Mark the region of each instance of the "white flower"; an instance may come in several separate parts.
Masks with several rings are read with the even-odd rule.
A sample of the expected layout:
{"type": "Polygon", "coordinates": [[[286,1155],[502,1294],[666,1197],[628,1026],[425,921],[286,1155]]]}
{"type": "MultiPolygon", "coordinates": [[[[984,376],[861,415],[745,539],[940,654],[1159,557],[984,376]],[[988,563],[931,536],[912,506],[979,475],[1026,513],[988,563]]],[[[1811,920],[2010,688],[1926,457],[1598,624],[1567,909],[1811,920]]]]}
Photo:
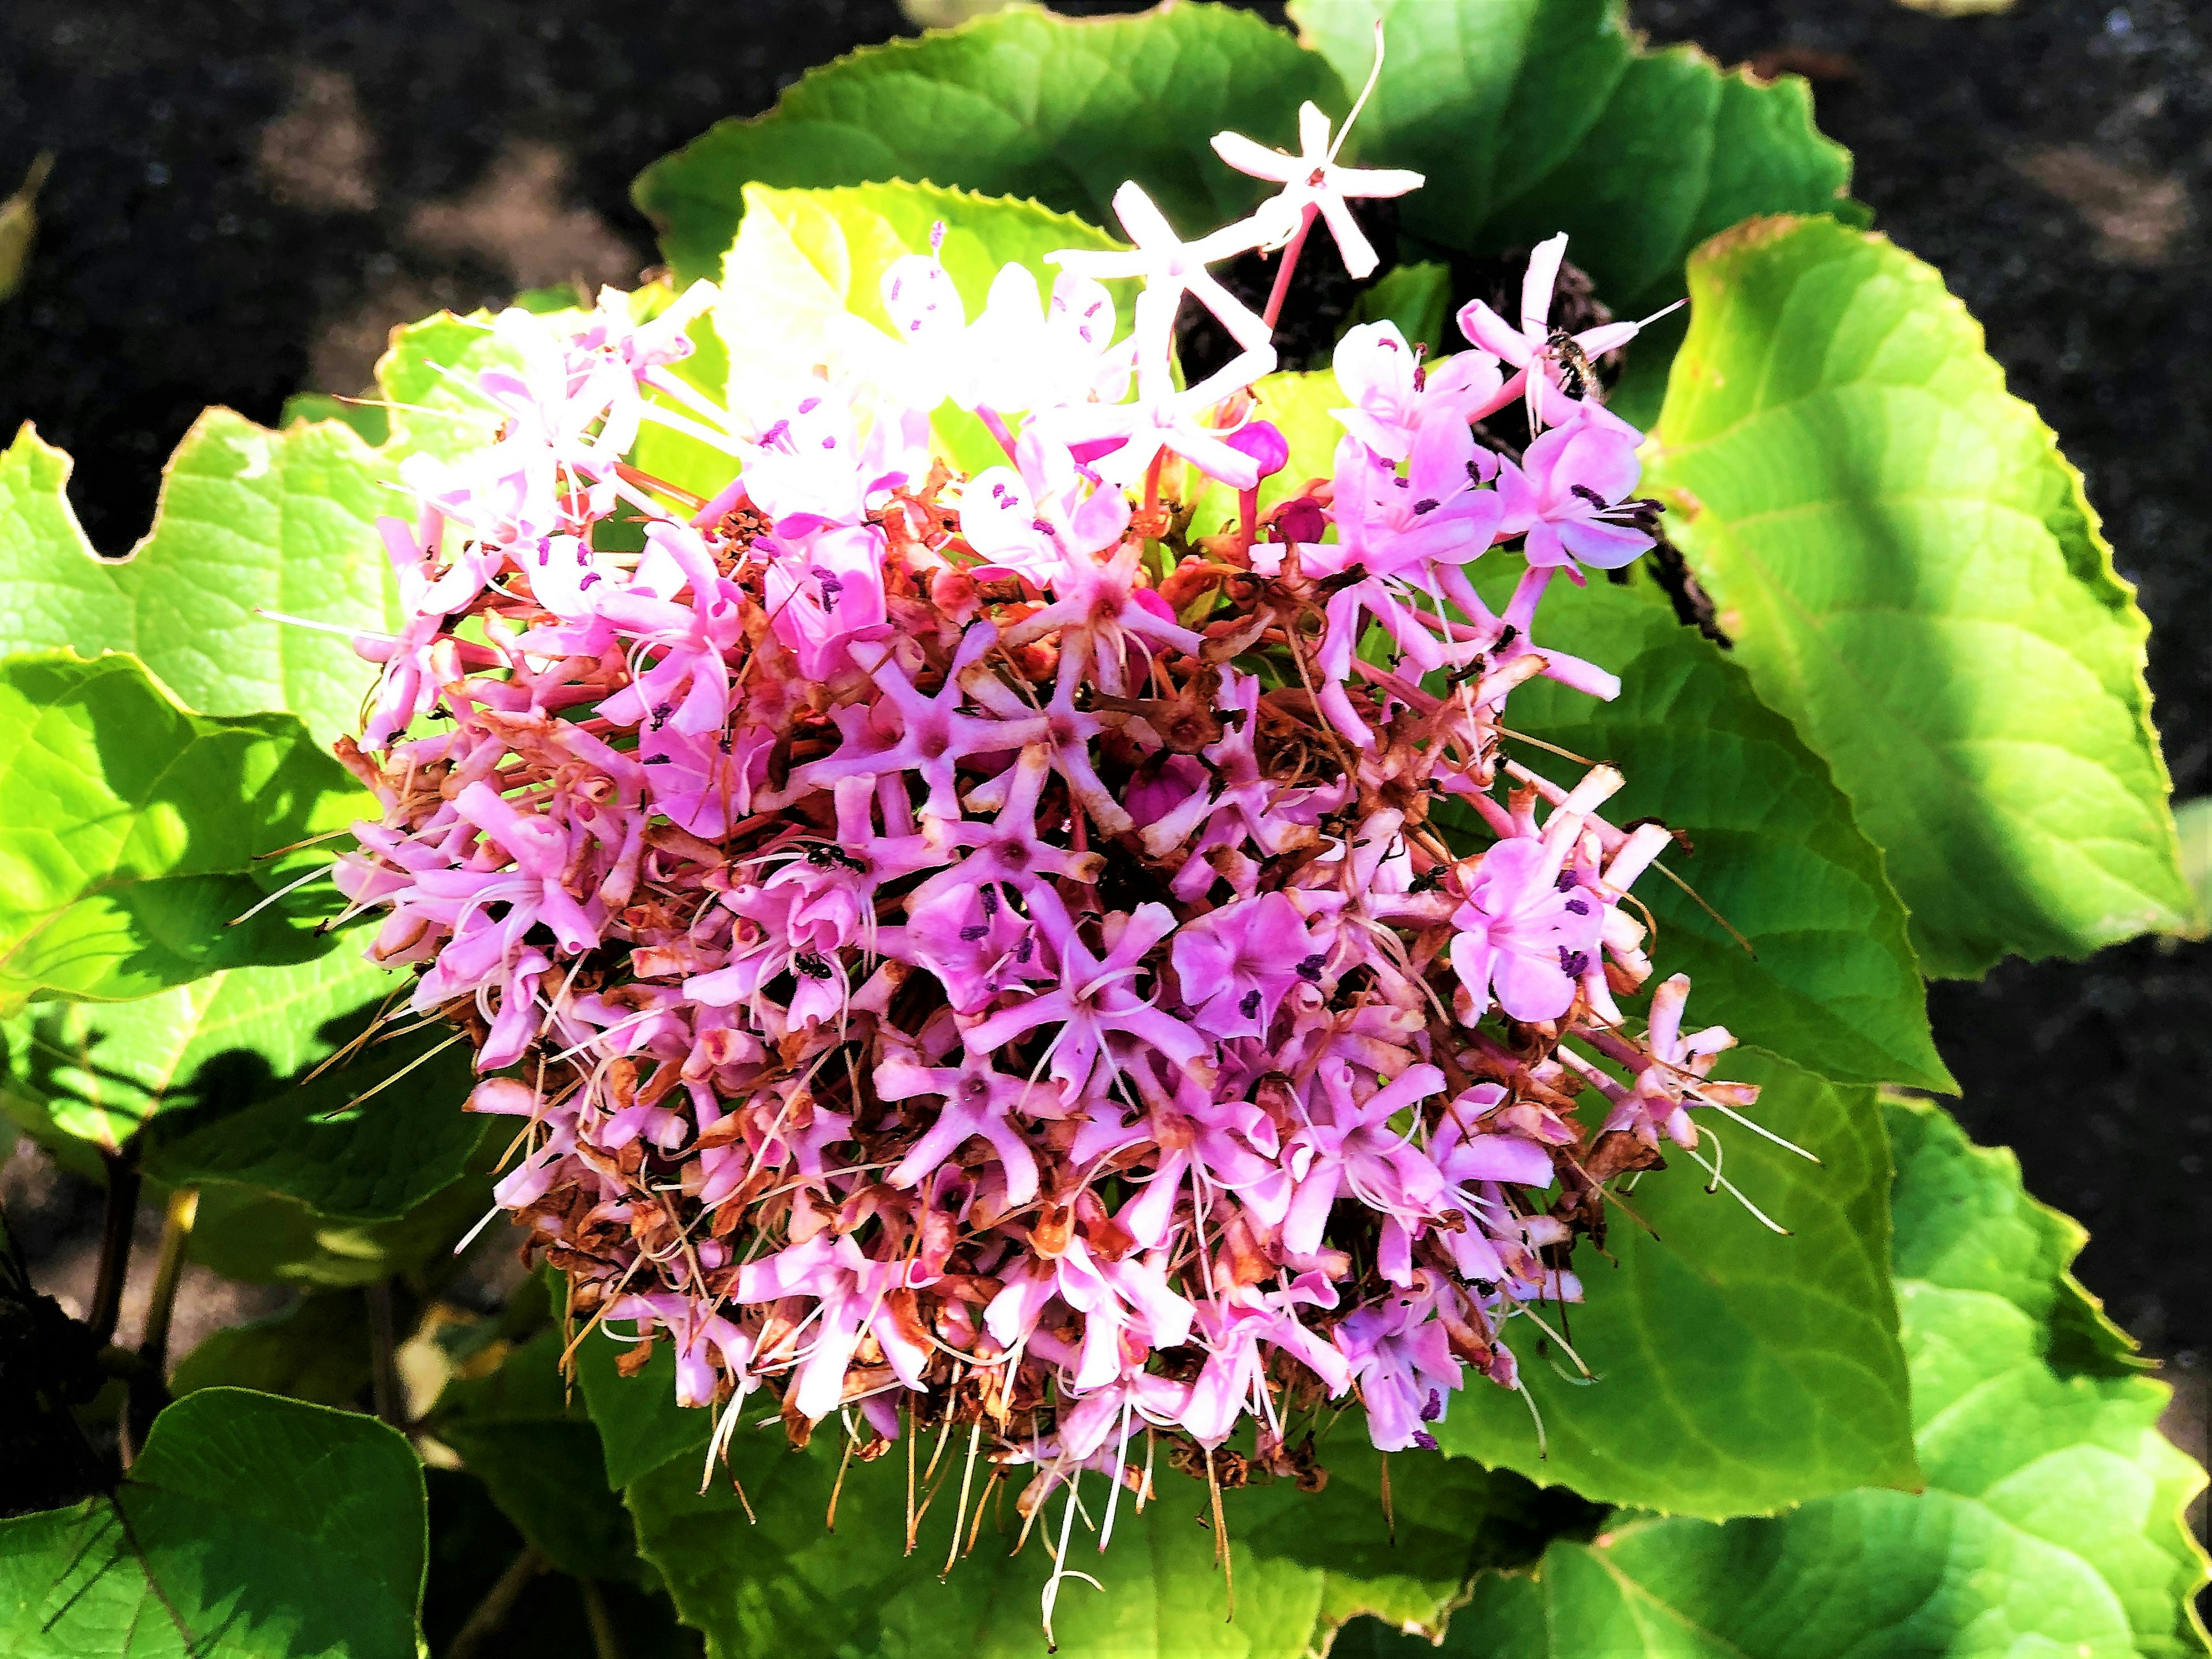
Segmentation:
{"type": "Polygon", "coordinates": [[[1224,162],[1241,173],[1283,184],[1285,188],[1255,215],[1269,230],[1266,245],[1279,246],[1290,240],[1316,211],[1328,224],[1349,275],[1364,279],[1376,268],[1377,256],[1346,205],[1348,198],[1399,197],[1423,185],[1423,174],[1401,169],[1356,169],[1337,166],[1335,157],[1351,120],[1332,143],[1328,117],[1312,102],[1305,102],[1299,110],[1300,155],[1293,155],[1266,148],[1243,135],[1225,131],[1214,136],[1212,146],[1224,162]]]}
{"type": "Polygon", "coordinates": [[[1247,352],[1270,346],[1273,330],[1211,276],[1206,265],[1260,246],[1266,230],[1251,218],[1227,226],[1193,242],[1183,242],[1144,191],[1133,181],[1123,183],[1114,198],[1115,212],[1135,246],[1125,252],[1060,250],[1045,258],[1068,272],[1094,278],[1141,277],[1146,284],[1136,307],[1135,331],[1139,370],[1164,374],[1171,351],[1174,320],[1182,296],[1187,291],[1206,306],[1247,352]]]}

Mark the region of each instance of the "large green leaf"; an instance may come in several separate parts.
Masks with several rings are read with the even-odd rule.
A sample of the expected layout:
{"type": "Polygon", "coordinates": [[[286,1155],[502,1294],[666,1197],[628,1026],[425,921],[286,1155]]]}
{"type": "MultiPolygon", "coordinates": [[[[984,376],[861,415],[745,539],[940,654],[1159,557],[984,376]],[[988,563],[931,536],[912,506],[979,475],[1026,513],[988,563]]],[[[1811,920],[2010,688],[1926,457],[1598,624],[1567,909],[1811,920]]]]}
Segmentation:
{"type": "Polygon", "coordinates": [[[0,1645],[15,1659],[167,1659],[168,1656],[249,1659],[413,1659],[426,1546],[422,1468],[404,1437],[370,1419],[234,1389],[194,1394],[162,1413],[117,1496],[0,1522],[0,1645]]]}
{"type": "Polygon", "coordinates": [[[1563,1358],[1540,1352],[1537,1332],[1510,1329],[1549,1445],[1541,1455],[1526,1401],[1477,1382],[1455,1397],[1436,1436],[1446,1450],[1512,1468],[1596,1499],[1714,1517],[1763,1512],[1858,1486],[1917,1484],[1887,1249],[1889,1166],[1874,1090],[1832,1086],[1765,1055],[1735,1055],[1733,1073],[1764,1085],[1757,1120],[1822,1158],[1818,1166],[1707,1115],[1705,1153],[1723,1143],[1727,1178],[1792,1235],[1775,1236],[1726,1193],[1708,1193],[1698,1168],[1678,1154],[1664,1173],[1644,1176],[1627,1199],[1659,1238],[1616,1212],[1606,1243],[1618,1266],[1585,1249],[1577,1258],[1588,1300],[1571,1310],[1570,1340],[1597,1381],[1582,1382],[1563,1358]]]}
{"type": "MultiPolygon", "coordinates": [[[[899,1453],[847,1469],[834,1535],[823,1528],[842,1449],[835,1420],[825,1423],[807,1453],[790,1453],[778,1425],[738,1430],[727,1470],[700,1492],[708,1413],[675,1407],[673,1354],[664,1341],[635,1378],[617,1373],[617,1343],[594,1332],[578,1348],[578,1377],[601,1440],[610,1483],[623,1487],[647,1559],[663,1573],[687,1622],[708,1632],[712,1652],[735,1656],[790,1644],[793,1655],[1026,1655],[1036,1649],[1040,1593],[1049,1566],[1036,1540],[1009,1560],[1020,1525],[998,1492],[978,1545],[941,1586],[935,1578],[949,1549],[964,1436],[949,1448],[914,1556],[904,1555],[904,1459],[899,1453]]],[[[1540,1492],[1512,1474],[1422,1454],[1401,1455],[1390,1463],[1395,1540],[1381,1496],[1383,1468],[1352,1413],[1320,1443],[1329,1483],[1317,1497],[1281,1483],[1228,1492],[1224,1501],[1236,1556],[1237,1615],[1233,1625],[1212,1560],[1204,1484],[1158,1465],[1159,1499],[1139,1516],[1124,1493],[1111,1549],[1101,1559],[1079,1527],[1074,1565],[1103,1579],[1105,1595],[1065,1584],[1056,1625],[1062,1650],[1078,1656],[1147,1654],[1302,1655],[1332,1627],[1367,1611],[1402,1626],[1435,1629],[1474,1566],[1530,1560],[1552,1535],[1587,1525],[1595,1512],[1570,1494],[1540,1492]]],[[[1103,1481],[1085,1481],[1085,1526],[1100,1519],[1103,1481]]],[[[989,1470],[979,1465],[974,1485],[981,1494],[989,1470]]]]}
{"type": "Polygon", "coordinates": [[[1764,220],[1707,245],[1692,262],[1693,322],[1646,459],[1646,487],[1668,502],[1671,530],[1714,599],[1758,691],[1828,763],[1912,914],[1914,940],[1931,972],[1972,975],[2006,953],[2079,955],[2144,930],[2185,927],[2191,911],[2142,673],[2146,623],[2113,563],[2075,473],[2031,407],[2009,395],[1975,323],[1932,269],[1882,240],[1816,218],[1764,220]]]}
{"type": "Polygon", "coordinates": [[[1225,127],[1293,148],[1297,104],[1307,98],[1340,115],[1346,96],[1328,65],[1281,31],[1226,7],[1185,3],[1137,16],[1074,21],[1024,6],[978,20],[957,30],[866,49],[808,72],[763,117],[724,122],[642,173],[633,190],[638,204],[662,229],[662,246],[681,280],[714,276],[737,234],[747,184],[812,188],[902,179],[1035,199],[1103,225],[1111,196],[1124,179],[1138,179],[1187,234],[1248,212],[1267,187],[1231,170],[1211,155],[1207,141],[1225,127]]]}
{"type": "Polygon", "coordinates": [[[645,1369],[635,1377],[625,1378],[616,1370],[618,1346],[605,1331],[593,1331],[578,1347],[574,1362],[588,1412],[600,1435],[606,1484],[622,1489],[680,1455],[701,1455],[708,1427],[701,1413],[674,1406],[675,1358],[670,1344],[659,1342],[645,1369]]]}
{"type": "MultiPolygon", "coordinates": [[[[1515,690],[1505,720],[1512,731],[1620,768],[1628,784],[1607,808],[1616,823],[1653,815],[1687,835],[1696,852],[1672,851],[1664,861],[1751,944],[1747,952],[1712,915],[1661,874],[1646,875],[1636,889],[1659,923],[1650,950],[1662,972],[1687,971],[1699,1020],[1726,1024],[1738,1036],[1834,1081],[1955,1088],[1934,1046],[1905,911],[1886,878],[1881,854],[1855,826],[1850,805],[1785,720],[1760,704],[1741,668],[1675,616],[1650,584],[1553,586],[1539,614],[1535,638],[1602,665],[1622,678],[1620,697],[1606,702],[1542,678],[1515,690]]],[[[1522,748],[1517,757],[1537,772],[1571,783],[1576,767],[1541,750],[1522,748]]]]}
{"type": "MultiPolygon", "coordinates": [[[[746,216],[724,264],[716,329],[727,347],[730,407],[742,410],[758,394],[771,398],[838,349],[832,323],[847,313],[891,335],[881,295],[881,278],[896,259],[929,250],[937,225],[946,228],[939,256],[971,318],[979,314],[996,273],[1009,262],[1025,265],[1048,292],[1055,272],[1043,258],[1056,249],[1108,249],[1120,245],[1088,223],[1027,201],[988,198],[965,191],[895,181],[819,190],[745,186],[746,216]]],[[[976,419],[947,404],[936,417],[939,432],[958,463],[971,471],[1005,460],[1004,453],[976,419]]],[[[1125,327],[1133,299],[1134,284],[1123,281],[1110,284],[1125,327]]]]}
{"type": "Polygon", "coordinates": [[[230,924],[283,884],[295,866],[266,856],[352,819],[367,799],[291,715],[210,717],[190,713],[135,658],[114,653],[88,661],[63,651],[27,653],[0,663],[0,1006],[39,995],[114,1000],[147,995],[222,968],[312,959],[331,944],[296,918],[303,904],[277,902],[241,927],[230,924]]]}
{"type": "Polygon", "coordinates": [[[0,1023],[8,1049],[7,1104],[33,1131],[47,1127],[112,1150],[162,1113],[188,1109],[214,1115],[251,1105],[322,1060],[359,1029],[365,1010],[381,1001],[396,983],[392,974],[362,960],[352,935],[328,954],[308,963],[220,971],[157,994],[124,1003],[54,1002],[35,1005],[0,1023]]]}
{"type": "MultiPolygon", "coordinates": [[[[1378,18],[1387,31],[1386,69],[1356,132],[1361,161],[1421,169],[1428,182],[1401,204],[1401,226],[1426,241],[1467,255],[1528,246],[1562,230],[1571,234],[1569,258],[1595,278],[1598,295],[1624,317],[1645,314],[1682,295],[1684,258],[1703,240],[1756,213],[1827,211],[1838,206],[1850,174],[1850,155],[1816,131],[1807,83],[1791,75],[1766,85],[1741,70],[1725,73],[1694,46],[1644,52],[1626,25],[1623,0],[1291,0],[1291,17],[1350,83],[1367,74],[1378,18]]],[[[1614,395],[1623,412],[1641,422],[1656,406],[1660,373],[1680,336],[1680,323],[1664,323],[1630,351],[1632,380],[1614,395]]]]}
{"type": "Polygon", "coordinates": [[[216,715],[287,710],[300,716],[320,744],[357,727],[362,696],[374,678],[343,635],[281,624],[255,613],[259,608],[348,630],[392,629],[398,622],[396,580],[372,526],[398,506],[390,465],[341,422],[300,423],[274,433],[217,407],[197,420],[168,463],[153,529],[125,561],[98,558],[79,528],[64,494],[71,461],[26,426],[0,457],[0,580],[10,599],[0,617],[0,651],[73,647],[87,655],[106,650],[135,652],[188,706],[216,715]]]}
{"type": "Polygon", "coordinates": [[[1894,1103],[1887,1111],[1898,1163],[1895,1247],[1924,1492],[1858,1492],[1820,1501],[1785,1517],[1714,1525],[1689,1520],[1625,1517],[1589,1545],[1555,1542],[1534,1576],[1487,1578],[1453,1624],[1446,1651],[1486,1659],[1577,1659],[1593,1654],[1724,1659],[1816,1659],[1832,1655],[2076,1655],[2095,1659],[2204,1653],[2208,1644],[2191,1604],[2206,1567],[2180,1516],[2204,1473],[2156,1433],[2168,1389],[2140,1376],[2112,1376],[2111,1353],[2084,1353],[2079,1334],[2102,1318],[2064,1272],[2080,1232],[2024,1196],[2011,1156],[1974,1148],[1949,1118],[1927,1107],[1894,1103]]]}

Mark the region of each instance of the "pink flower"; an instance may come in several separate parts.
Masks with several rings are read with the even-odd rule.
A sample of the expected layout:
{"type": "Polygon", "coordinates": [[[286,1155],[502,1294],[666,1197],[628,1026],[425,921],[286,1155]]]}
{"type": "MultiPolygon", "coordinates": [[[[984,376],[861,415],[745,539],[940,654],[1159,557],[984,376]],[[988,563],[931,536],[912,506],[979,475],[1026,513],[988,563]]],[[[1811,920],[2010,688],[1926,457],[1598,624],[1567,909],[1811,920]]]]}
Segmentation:
{"type": "Polygon", "coordinates": [[[1502,507],[1501,534],[1524,533],[1530,567],[1577,568],[1577,562],[1606,569],[1622,568],[1654,544],[1658,508],[1654,502],[1625,500],[1640,473],[1633,439],[1577,416],[1544,433],[1532,443],[1519,466],[1505,462],[1500,473],[1498,496],[1502,507]]]}
{"type": "Polygon", "coordinates": [[[1416,431],[1431,413],[1456,420],[1463,428],[1474,412],[1492,402],[1502,383],[1495,358],[1480,350],[1456,355],[1431,368],[1425,368],[1393,322],[1358,325],[1347,331],[1335,348],[1332,368],[1339,385],[1353,405],[1329,412],[1379,456],[1403,462],[1412,453],[1416,431]]]}
{"type": "Polygon", "coordinates": [[[1480,1014],[1493,996],[1509,1018],[1537,1022],[1560,1018],[1572,1003],[1576,981],[1595,957],[1600,941],[1601,918],[1595,902],[1559,884],[1563,849],[1543,841],[1516,838],[1498,842],[1482,854],[1465,901],[1452,916],[1451,962],[1480,1014]]]}
{"type": "Polygon", "coordinates": [[[1518,327],[1510,324],[1482,301],[1473,301],[1458,313],[1458,325],[1470,343],[1522,371],[1504,389],[1506,398],[1521,390],[1528,401],[1531,429],[1582,416],[1635,441],[1639,434],[1601,407],[1598,386],[1583,385],[1571,395],[1565,388],[1566,374],[1576,356],[1589,362],[1632,340],[1640,331],[1685,303],[1680,301],[1636,323],[1613,322],[1574,336],[1549,324],[1554,288],[1569,237],[1562,232],[1534,248],[1524,278],[1518,327]]]}

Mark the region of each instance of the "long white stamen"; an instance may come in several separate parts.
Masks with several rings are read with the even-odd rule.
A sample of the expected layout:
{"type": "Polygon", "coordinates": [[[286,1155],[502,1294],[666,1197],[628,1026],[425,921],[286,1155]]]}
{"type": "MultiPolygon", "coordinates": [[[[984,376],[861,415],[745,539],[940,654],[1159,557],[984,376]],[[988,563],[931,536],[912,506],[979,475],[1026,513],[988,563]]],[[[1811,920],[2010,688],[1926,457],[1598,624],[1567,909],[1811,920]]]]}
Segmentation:
{"type": "Polygon", "coordinates": [[[1328,153],[1328,162],[1333,166],[1346,139],[1378,82],[1384,59],[1384,22],[1378,17],[1374,23],[1374,55],[1370,75],[1365,84],[1339,131],[1328,153]]]}

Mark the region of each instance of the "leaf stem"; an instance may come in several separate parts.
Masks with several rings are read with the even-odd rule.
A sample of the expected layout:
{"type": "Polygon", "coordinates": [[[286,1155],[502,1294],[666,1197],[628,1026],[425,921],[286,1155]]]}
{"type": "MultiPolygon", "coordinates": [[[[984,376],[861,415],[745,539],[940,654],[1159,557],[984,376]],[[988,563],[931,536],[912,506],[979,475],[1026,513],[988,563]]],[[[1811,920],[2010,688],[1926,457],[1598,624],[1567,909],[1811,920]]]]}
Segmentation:
{"type": "Polygon", "coordinates": [[[101,1152],[106,1181],[100,1252],[91,1304],[85,1321],[97,1341],[104,1346],[112,1340],[118,1319],[123,1292],[127,1277],[142,1182],[136,1138],[116,1151],[101,1152]]]}
{"type": "Polygon", "coordinates": [[[485,1595],[449,1644],[446,1659],[471,1659],[501,1626],[529,1580],[545,1569],[546,1561],[533,1546],[526,1546],[485,1595]]]}
{"type": "Polygon", "coordinates": [[[374,1412],[377,1418],[393,1427],[405,1428],[404,1390],[398,1370],[395,1327],[389,1279],[374,1281],[364,1288],[370,1315],[372,1352],[372,1395],[374,1412]]]}
{"type": "Polygon", "coordinates": [[[167,1201],[153,1283],[139,1352],[155,1376],[164,1374],[175,1297],[179,1285],[186,1251],[196,1219],[198,1198],[196,1188],[181,1188],[173,1191],[167,1201]]]}
{"type": "Polygon", "coordinates": [[[624,1659],[619,1637],[600,1586],[597,1580],[579,1577],[576,1581],[582,1598],[592,1638],[594,1659],[624,1659]]]}

